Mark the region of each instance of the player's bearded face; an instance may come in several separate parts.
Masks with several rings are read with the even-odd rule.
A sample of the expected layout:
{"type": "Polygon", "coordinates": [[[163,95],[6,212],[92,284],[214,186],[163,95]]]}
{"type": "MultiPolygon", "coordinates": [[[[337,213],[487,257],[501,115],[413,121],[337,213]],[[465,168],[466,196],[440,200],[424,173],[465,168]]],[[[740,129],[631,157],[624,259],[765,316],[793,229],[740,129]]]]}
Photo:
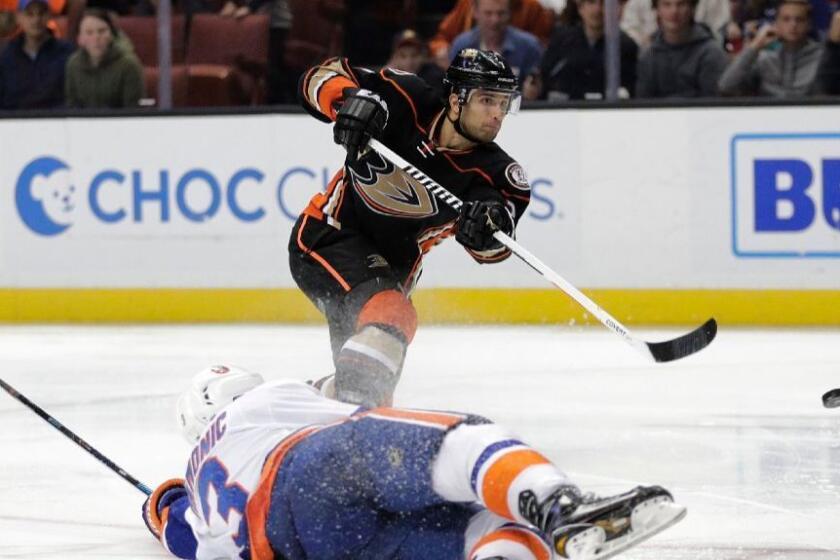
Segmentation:
{"type": "Polygon", "coordinates": [[[470,135],[484,142],[490,142],[494,140],[500,130],[503,121],[508,112],[513,112],[513,104],[519,100],[512,94],[501,92],[478,89],[471,91],[466,102],[461,109],[461,127],[470,135]]]}

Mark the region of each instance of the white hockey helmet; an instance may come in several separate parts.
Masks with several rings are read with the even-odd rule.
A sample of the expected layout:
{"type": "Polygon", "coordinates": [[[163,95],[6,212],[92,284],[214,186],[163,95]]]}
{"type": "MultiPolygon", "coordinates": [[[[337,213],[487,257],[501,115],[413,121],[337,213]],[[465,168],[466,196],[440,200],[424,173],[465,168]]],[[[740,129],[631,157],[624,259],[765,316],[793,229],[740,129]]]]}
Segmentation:
{"type": "Polygon", "coordinates": [[[205,369],[195,375],[189,388],[177,401],[177,418],[183,435],[190,444],[195,444],[201,437],[206,427],[217,412],[245,393],[263,383],[265,379],[260,375],[232,365],[217,365],[205,369]]]}

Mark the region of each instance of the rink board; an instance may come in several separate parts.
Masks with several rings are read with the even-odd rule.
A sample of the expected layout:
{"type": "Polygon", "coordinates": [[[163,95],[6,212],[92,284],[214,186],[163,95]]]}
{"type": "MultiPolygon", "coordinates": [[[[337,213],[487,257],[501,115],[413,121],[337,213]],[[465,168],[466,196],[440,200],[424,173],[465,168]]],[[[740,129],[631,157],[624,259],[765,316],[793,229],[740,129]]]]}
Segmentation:
{"type": "MultiPolygon", "coordinates": [[[[840,134],[837,107],[794,107],[530,111],[509,119],[499,141],[528,170],[533,200],[516,233],[521,243],[623,322],[664,324],[693,323],[712,315],[731,324],[840,325],[840,134]]],[[[318,312],[296,289],[288,270],[286,244],[294,219],[309,197],[323,187],[342,162],[342,151],[332,143],[330,128],[302,114],[119,118],[74,118],[0,121],[0,285],[0,321],[143,321],[318,321],[318,312]]],[[[581,308],[516,259],[498,265],[478,266],[451,240],[428,255],[416,302],[423,320],[431,322],[587,322],[581,308]]]]}
{"type": "MultiPolygon", "coordinates": [[[[0,289],[0,322],[39,323],[194,323],[199,322],[324,323],[319,311],[295,288],[278,289],[163,289],[147,290],[125,289],[87,289],[67,290],[45,289],[0,289]]],[[[721,325],[814,326],[839,326],[840,290],[641,290],[598,289],[585,291],[587,295],[624,324],[665,325],[699,324],[714,316],[721,325]]],[[[587,313],[573,300],[558,290],[487,288],[482,289],[433,288],[416,291],[413,297],[421,323],[462,324],[543,324],[598,325],[598,321],[587,313]]]]}

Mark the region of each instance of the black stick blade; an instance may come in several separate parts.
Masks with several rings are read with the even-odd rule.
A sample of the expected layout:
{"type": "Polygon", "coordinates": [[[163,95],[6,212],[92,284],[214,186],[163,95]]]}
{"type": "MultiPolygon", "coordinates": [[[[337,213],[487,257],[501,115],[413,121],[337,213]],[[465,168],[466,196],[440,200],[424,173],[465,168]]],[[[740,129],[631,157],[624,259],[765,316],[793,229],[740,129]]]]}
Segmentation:
{"type": "Polygon", "coordinates": [[[838,389],[833,389],[825,393],[822,398],[823,403],[824,407],[829,408],[835,408],[840,407],[840,388],[836,388],[838,389]]]}
{"type": "Polygon", "coordinates": [[[696,329],[684,335],[672,340],[654,343],[646,343],[656,362],[667,362],[677,360],[698,352],[710,344],[716,336],[717,330],[717,322],[712,318],[696,329]]]}

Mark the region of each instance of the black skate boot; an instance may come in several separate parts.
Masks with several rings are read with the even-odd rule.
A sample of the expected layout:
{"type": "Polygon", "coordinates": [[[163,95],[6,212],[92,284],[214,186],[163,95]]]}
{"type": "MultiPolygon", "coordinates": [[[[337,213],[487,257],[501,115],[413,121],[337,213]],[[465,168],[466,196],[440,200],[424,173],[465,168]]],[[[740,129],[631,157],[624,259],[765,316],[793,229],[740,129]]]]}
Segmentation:
{"type": "Polygon", "coordinates": [[[668,491],[658,486],[638,487],[628,492],[610,497],[602,498],[589,494],[582,496],[575,486],[563,486],[542,502],[538,503],[533,493],[528,490],[520,494],[519,505],[521,514],[549,537],[559,557],[574,560],[602,560],[613,556],[664,530],[682,519],[686,512],[685,507],[677,505],[668,491]]]}

